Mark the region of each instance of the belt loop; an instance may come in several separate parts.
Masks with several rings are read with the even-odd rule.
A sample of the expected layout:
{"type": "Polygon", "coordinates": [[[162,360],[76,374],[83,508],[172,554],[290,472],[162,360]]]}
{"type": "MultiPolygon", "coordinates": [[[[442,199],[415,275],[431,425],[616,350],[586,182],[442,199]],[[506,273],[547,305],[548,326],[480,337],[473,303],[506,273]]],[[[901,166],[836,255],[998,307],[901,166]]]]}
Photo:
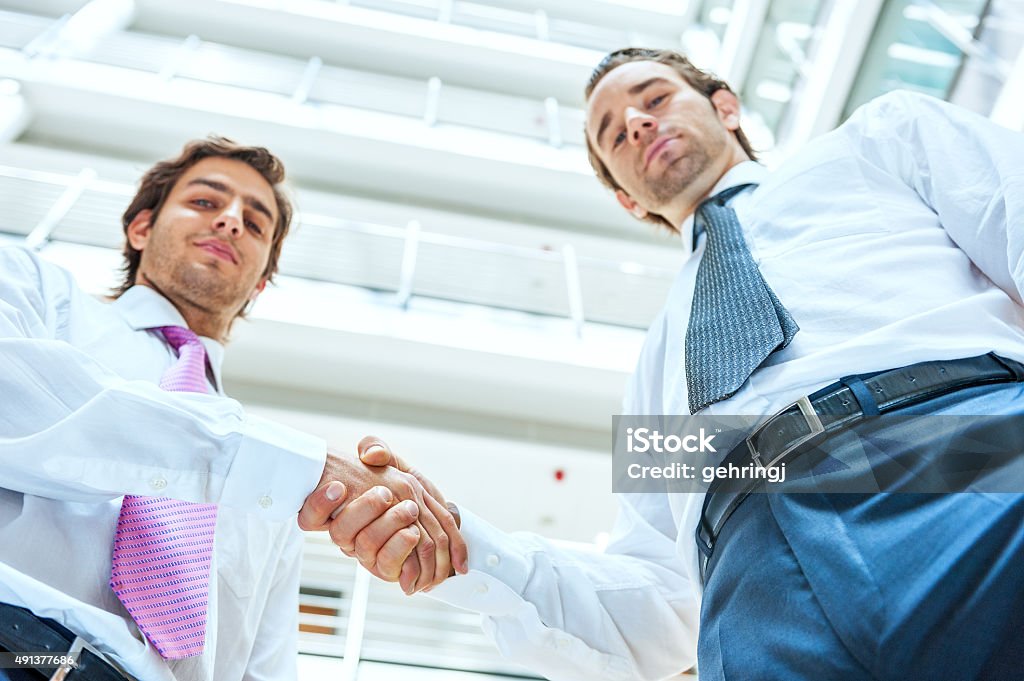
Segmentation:
{"type": "Polygon", "coordinates": [[[993,352],[987,354],[1002,366],[1012,373],[1015,382],[1020,382],[1024,381],[1024,367],[1021,363],[1011,359],[1001,357],[993,352]]]}
{"type": "Polygon", "coordinates": [[[878,405],[871,392],[865,384],[857,375],[841,378],[840,382],[851,390],[856,398],[860,406],[864,416],[874,416],[880,413],[878,405]]]}

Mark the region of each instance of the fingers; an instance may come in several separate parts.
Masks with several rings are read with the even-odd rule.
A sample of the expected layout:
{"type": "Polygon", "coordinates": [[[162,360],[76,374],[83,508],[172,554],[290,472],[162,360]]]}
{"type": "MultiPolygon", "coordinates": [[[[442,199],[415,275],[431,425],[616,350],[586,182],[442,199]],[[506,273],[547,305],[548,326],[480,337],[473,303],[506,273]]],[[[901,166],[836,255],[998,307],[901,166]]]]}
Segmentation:
{"type": "MultiPolygon", "coordinates": [[[[409,500],[398,503],[389,509],[381,516],[375,519],[354,536],[354,554],[363,566],[372,571],[379,561],[378,555],[391,537],[401,530],[413,525],[416,521],[418,514],[418,507],[415,502],[409,500]]],[[[396,575],[405,555],[396,564],[389,566],[396,575]]],[[[348,518],[342,518],[341,522],[348,522],[348,518]]],[[[415,541],[410,550],[415,546],[415,541]]]]}
{"type": "Polygon", "coordinates": [[[332,516],[345,500],[347,491],[345,485],[339,481],[331,481],[318,487],[308,496],[298,514],[298,523],[300,528],[306,531],[325,530],[332,516]]]}
{"type": "MultiPolygon", "coordinates": [[[[451,504],[443,504],[428,493],[424,498],[428,510],[438,519],[446,538],[449,563],[459,574],[466,574],[468,570],[468,547],[460,532],[458,520],[450,510],[455,506],[451,504]]],[[[435,586],[452,574],[451,569],[445,569],[443,575],[436,573],[434,583],[429,586],[435,586]]]]}
{"type": "MultiPolygon", "coordinates": [[[[411,561],[415,564],[412,569],[419,571],[414,550],[420,537],[421,533],[418,527],[414,525],[402,530],[395,534],[386,542],[377,556],[376,566],[371,572],[382,579],[393,582],[397,580],[401,584],[405,574],[405,564],[411,561]]],[[[415,572],[411,578],[415,582],[415,572]]],[[[403,590],[409,593],[403,585],[403,590]]]]}
{"type": "Polygon", "coordinates": [[[412,552],[406,559],[401,567],[399,579],[399,584],[405,594],[410,595],[415,592],[415,586],[421,571],[418,558],[415,552],[412,552]]]}
{"type": "MultiPolygon", "coordinates": [[[[394,496],[390,490],[385,487],[379,486],[372,488],[347,504],[336,515],[328,527],[332,541],[347,553],[351,554],[355,549],[355,539],[358,534],[375,521],[385,515],[394,500],[394,496]]],[[[411,525],[414,517],[404,524],[411,525]]]]}
{"type": "Polygon", "coordinates": [[[443,532],[436,518],[428,511],[424,510],[423,502],[421,501],[421,510],[418,523],[421,529],[420,538],[414,553],[419,561],[420,573],[417,580],[413,585],[413,591],[417,591],[433,581],[438,567],[438,561],[443,560],[447,565],[447,537],[444,538],[445,554],[442,558],[437,549],[439,537],[443,532]]]}

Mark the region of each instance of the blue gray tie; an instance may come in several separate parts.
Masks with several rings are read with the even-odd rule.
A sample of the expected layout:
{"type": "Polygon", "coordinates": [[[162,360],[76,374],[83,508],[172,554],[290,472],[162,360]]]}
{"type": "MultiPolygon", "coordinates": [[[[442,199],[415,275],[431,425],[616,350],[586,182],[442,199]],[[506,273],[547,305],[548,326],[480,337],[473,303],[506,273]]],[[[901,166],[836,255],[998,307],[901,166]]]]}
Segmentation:
{"type": "Polygon", "coordinates": [[[735,394],[759,365],[773,352],[788,345],[800,328],[764,280],[746,244],[735,212],[727,202],[745,188],[757,185],[743,184],[726,190],[703,202],[697,209],[694,224],[694,246],[701,228],[707,230],[707,246],[698,269],[694,297],[685,342],[685,366],[690,414],[735,394]]]}

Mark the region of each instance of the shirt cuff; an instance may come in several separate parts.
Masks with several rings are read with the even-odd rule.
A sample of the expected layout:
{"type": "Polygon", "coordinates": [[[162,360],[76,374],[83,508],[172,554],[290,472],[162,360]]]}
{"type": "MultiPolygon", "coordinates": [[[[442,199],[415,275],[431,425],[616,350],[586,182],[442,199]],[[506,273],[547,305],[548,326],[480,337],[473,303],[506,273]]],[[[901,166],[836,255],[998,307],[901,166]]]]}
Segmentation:
{"type": "Polygon", "coordinates": [[[525,602],[521,595],[529,578],[531,561],[527,553],[515,537],[499,530],[481,519],[464,507],[458,506],[462,520],[460,530],[467,544],[469,573],[449,578],[425,595],[453,606],[495,617],[510,615],[525,602]]]}
{"type": "Polygon", "coordinates": [[[247,414],[240,430],[241,442],[225,481],[220,503],[239,508],[270,521],[282,520],[297,514],[306,498],[314,489],[321,478],[326,458],[326,444],[324,440],[258,416],[247,414]]]}

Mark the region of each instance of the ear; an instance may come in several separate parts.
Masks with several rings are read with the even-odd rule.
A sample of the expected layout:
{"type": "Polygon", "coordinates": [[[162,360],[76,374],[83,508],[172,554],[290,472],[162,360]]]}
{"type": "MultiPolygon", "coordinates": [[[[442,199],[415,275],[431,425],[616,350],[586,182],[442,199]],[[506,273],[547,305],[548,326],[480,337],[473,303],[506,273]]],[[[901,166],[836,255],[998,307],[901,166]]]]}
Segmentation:
{"type": "Polygon", "coordinates": [[[266,277],[262,277],[254,289],[249,297],[249,302],[255,301],[260,294],[265,288],[268,281],[266,277]]]}
{"type": "Polygon", "coordinates": [[[626,193],[620,189],[615,192],[616,198],[626,211],[638,219],[643,219],[648,215],[648,211],[642,207],[626,193]]]}
{"type": "Polygon", "coordinates": [[[129,244],[137,251],[143,251],[148,242],[151,231],[152,225],[151,221],[153,213],[152,209],[145,209],[138,212],[126,229],[126,234],[129,244]]]}
{"type": "Polygon", "coordinates": [[[713,93],[710,98],[720,120],[725,128],[731,131],[737,130],[740,126],[740,106],[739,101],[735,94],[728,90],[722,88],[713,93]]]}

